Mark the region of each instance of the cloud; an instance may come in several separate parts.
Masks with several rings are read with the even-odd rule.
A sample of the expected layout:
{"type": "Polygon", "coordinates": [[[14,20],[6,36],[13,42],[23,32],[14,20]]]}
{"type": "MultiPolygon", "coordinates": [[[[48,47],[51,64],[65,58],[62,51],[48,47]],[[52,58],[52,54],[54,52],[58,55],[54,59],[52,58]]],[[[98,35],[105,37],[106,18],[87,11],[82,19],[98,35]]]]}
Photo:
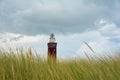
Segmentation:
{"type": "MultiPolygon", "coordinates": [[[[65,58],[72,55],[76,55],[75,53],[79,54],[83,48],[86,48],[87,46],[83,44],[83,41],[85,41],[94,48],[97,52],[101,54],[104,49],[103,46],[107,49],[109,50],[113,50],[118,51],[118,50],[120,46],[120,22],[119,24],[120,18],[120,10],[119,12],[120,6],[120,1],[118,0],[111,0],[113,1],[105,0],[73,0],[50,0],[52,1],[46,0],[28,0],[30,1],[24,0],[19,0],[21,1],[13,0],[0,0],[0,39],[1,47],[6,44],[11,43],[18,45],[25,45],[29,46],[34,47],[41,51],[41,53],[46,53],[47,50],[46,50],[48,39],[49,38],[48,34],[52,33],[56,33],[56,37],[59,44],[58,45],[58,56],[65,58]],[[97,46],[98,48],[94,47],[97,46]]],[[[86,49],[89,50],[88,48],[86,49]]]]}
{"type": "MultiPolygon", "coordinates": [[[[99,28],[97,29],[95,33],[93,33],[95,31],[91,31],[92,33],[92,34],[84,33],[87,34],[89,36],[90,34],[91,36],[87,38],[89,40],[87,40],[89,45],[91,46],[95,53],[92,52],[89,47],[85,44],[83,44],[77,52],[76,56],[75,54],[76,58],[78,56],[84,58],[86,57],[86,54],[91,57],[93,57],[98,56],[96,57],[111,56],[115,55],[119,52],[120,42],[120,28],[113,23],[105,20],[100,20],[98,24],[99,28]],[[92,36],[96,34],[99,33],[99,36],[92,36]]],[[[86,37],[87,37],[87,36],[83,36],[86,37]]],[[[83,39],[85,39],[84,37],[83,39]]]]}
{"type": "Polygon", "coordinates": [[[11,42],[18,43],[33,43],[41,41],[47,37],[43,35],[41,35],[31,36],[19,34],[10,33],[6,33],[4,34],[0,34],[0,42],[3,43],[13,43],[11,42]]]}
{"type": "Polygon", "coordinates": [[[26,35],[13,33],[0,33],[0,45],[1,43],[0,48],[2,49],[3,48],[7,50],[9,49],[7,48],[10,48],[14,50],[16,50],[16,48],[20,48],[21,50],[21,46],[24,50],[24,51],[28,50],[31,46],[32,50],[34,50],[34,51],[39,53],[40,55],[45,57],[45,59],[47,55],[46,52],[46,44],[48,41],[48,37],[49,39],[48,35],[41,35],[43,34],[39,35],[35,35],[35,36],[30,35],[26,35]]]}
{"type": "Polygon", "coordinates": [[[47,1],[49,0],[30,0],[29,2],[25,0],[15,1],[17,0],[10,0],[12,1],[6,0],[1,0],[0,3],[0,31],[3,32],[9,32],[33,35],[34,33],[35,35],[40,33],[44,34],[48,34],[53,32],[58,33],[63,33],[67,34],[74,33],[80,33],[85,31],[94,29],[96,28],[93,23],[97,20],[101,19],[102,18],[106,18],[111,19],[111,17],[116,20],[116,18],[113,18],[113,15],[117,14],[116,13],[117,4],[115,3],[119,2],[117,0],[111,1],[105,0],[107,1],[99,1],[91,0],[93,1],[84,0],[86,1],[80,0],[81,1],[76,0],[72,1],[72,0],[61,1],[57,0],[47,1]]]}
{"type": "Polygon", "coordinates": [[[115,36],[119,34],[120,34],[120,30],[117,26],[116,24],[107,22],[108,21],[101,20],[99,26],[100,28],[101,26],[103,27],[98,30],[102,33],[102,34],[108,36],[106,35],[111,36],[115,36]]]}
{"type": "MultiPolygon", "coordinates": [[[[62,35],[64,34],[57,34],[55,35],[57,43],[58,43],[57,48],[58,53],[57,55],[58,59],[67,59],[75,57],[85,58],[86,57],[85,52],[90,56],[94,57],[96,56],[100,57],[108,55],[111,56],[116,55],[118,51],[119,53],[120,43],[120,31],[119,25],[118,27],[115,23],[105,20],[106,19],[101,19],[101,20],[95,23],[95,25],[97,28],[97,29],[81,33],[68,34],[62,35]],[[91,46],[95,53],[92,52],[87,45],[85,45],[84,41],[88,43],[91,46]]],[[[41,35],[43,34],[37,35],[26,35],[22,34],[8,33],[1,33],[0,36],[0,42],[1,46],[0,47],[6,47],[7,44],[13,44],[19,46],[23,46],[24,48],[28,47],[27,48],[31,47],[35,49],[40,55],[45,57],[46,59],[47,53],[47,44],[49,40],[49,36],[47,35],[41,35]]]]}

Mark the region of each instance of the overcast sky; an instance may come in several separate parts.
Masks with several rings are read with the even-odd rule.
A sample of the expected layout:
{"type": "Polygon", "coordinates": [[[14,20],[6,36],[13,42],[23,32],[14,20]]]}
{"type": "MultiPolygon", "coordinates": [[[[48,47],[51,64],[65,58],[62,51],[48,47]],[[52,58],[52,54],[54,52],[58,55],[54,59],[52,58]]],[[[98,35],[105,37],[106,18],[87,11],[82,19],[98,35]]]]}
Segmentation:
{"type": "Polygon", "coordinates": [[[49,36],[51,33],[55,33],[56,39],[58,43],[58,58],[69,58],[79,56],[83,56],[85,52],[89,52],[91,54],[100,56],[103,55],[113,55],[112,51],[113,52],[119,52],[120,46],[120,0],[0,0],[0,47],[4,47],[9,44],[13,44],[15,45],[27,47],[31,47],[39,51],[42,56],[46,56],[47,54],[47,43],[49,40],[49,36]],[[93,54],[85,44],[84,41],[86,42],[95,50],[96,54],[93,54]]]}

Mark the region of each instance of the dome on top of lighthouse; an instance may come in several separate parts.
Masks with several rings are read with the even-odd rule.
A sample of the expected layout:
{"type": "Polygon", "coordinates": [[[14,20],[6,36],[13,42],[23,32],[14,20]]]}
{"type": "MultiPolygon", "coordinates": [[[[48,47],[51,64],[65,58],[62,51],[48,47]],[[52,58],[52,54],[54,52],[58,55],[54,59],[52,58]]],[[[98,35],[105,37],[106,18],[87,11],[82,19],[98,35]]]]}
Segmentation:
{"type": "Polygon", "coordinates": [[[55,41],[55,35],[53,33],[50,35],[49,42],[50,42],[54,43],[55,41]]]}

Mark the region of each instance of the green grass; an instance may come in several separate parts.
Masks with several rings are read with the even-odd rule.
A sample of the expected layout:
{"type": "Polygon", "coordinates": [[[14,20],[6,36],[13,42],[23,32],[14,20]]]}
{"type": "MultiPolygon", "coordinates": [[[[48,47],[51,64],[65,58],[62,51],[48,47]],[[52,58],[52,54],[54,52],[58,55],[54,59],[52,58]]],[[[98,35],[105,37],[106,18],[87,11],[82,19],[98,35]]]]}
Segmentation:
{"type": "Polygon", "coordinates": [[[120,56],[117,56],[113,58],[109,57],[110,58],[99,58],[95,60],[96,59],[84,60],[80,59],[67,61],[56,61],[56,62],[51,60],[47,61],[42,59],[39,55],[31,55],[33,54],[30,49],[28,52],[25,52],[21,49],[14,51],[11,50],[7,51],[3,50],[0,50],[0,80],[120,80],[120,56]]]}

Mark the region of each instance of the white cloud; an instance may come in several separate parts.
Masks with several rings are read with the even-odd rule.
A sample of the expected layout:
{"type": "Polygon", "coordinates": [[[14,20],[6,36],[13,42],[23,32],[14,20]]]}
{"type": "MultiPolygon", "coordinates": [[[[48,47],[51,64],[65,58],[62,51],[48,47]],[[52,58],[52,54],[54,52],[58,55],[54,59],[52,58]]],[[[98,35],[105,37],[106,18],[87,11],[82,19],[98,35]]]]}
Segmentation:
{"type": "Polygon", "coordinates": [[[23,47],[25,51],[29,48],[30,48],[30,47],[34,49],[38,52],[41,53],[42,57],[44,55],[45,51],[45,46],[46,48],[45,44],[48,40],[48,36],[46,35],[36,35],[34,36],[30,35],[32,36],[28,35],[19,34],[11,33],[1,33],[0,36],[0,45],[1,43],[0,48],[5,48],[6,49],[10,47],[13,49],[16,49],[16,47],[19,48],[23,47]]]}
{"type": "MultiPolygon", "coordinates": [[[[85,57],[85,56],[84,52],[89,53],[87,54],[94,57],[95,56],[111,55],[115,55],[111,52],[115,52],[119,51],[120,43],[120,31],[119,33],[120,28],[115,24],[111,22],[104,20],[100,20],[97,25],[98,27],[98,29],[84,32],[82,33],[66,34],[67,35],[57,34],[55,35],[58,43],[58,59],[65,59],[70,58],[74,56],[85,57]],[[86,45],[85,45],[83,41],[85,41],[92,47],[95,52],[94,54],[86,45]]],[[[2,44],[1,46],[11,42],[11,43],[19,45],[24,44],[21,46],[26,47],[25,45],[29,46],[36,49],[36,50],[41,52],[39,53],[43,56],[47,56],[47,44],[49,37],[48,35],[37,35],[33,36],[20,34],[10,33],[2,33],[4,34],[0,34],[0,43],[2,44]]]]}
{"type": "Polygon", "coordinates": [[[6,33],[4,34],[0,34],[0,39],[1,37],[0,42],[5,43],[35,43],[46,39],[47,36],[45,35],[37,35],[33,36],[27,35],[18,34],[10,33],[6,33]]]}
{"type": "MultiPolygon", "coordinates": [[[[110,22],[105,20],[100,20],[99,25],[98,23],[99,27],[96,31],[96,33],[93,33],[95,31],[89,31],[92,32],[92,34],[88,34],[86,34],[90,32],[84,33],[89,36],[90,35],[90,37],[87,37],[88,39],[88,43],[92,48],[95,52],[94,54],[87,45],[83,44],[77,52],[76,56],[77,55],[78,56],[79,54],[79,57],[86,57],[85,52],[86,52],[88,56],[95,57],[95,56],[99,57],[104,56],[108,56],[106,55],[111,56],[112,54],[112,56],[116,54],[118,52],[120,52],[119,50],[120,44],[120,28],[113,23],[110,22]],[[99,33],[99,36],[93,36],[97,33],[99,33]],[[89,41],[90,38],[91,41],[89,41]]],[[[86,39],[86,37],[87,36],[84,36],[85,38],[82,39],[86,39]]]]}
{"type": "Polygon", "coordinates": [[[101,34],[108,36],[118,36],[120,33],[120,28],[118,28],[116,24],[110,22],[104,21],[106,20],[101,20],[99,24],[100,29],[99,30],[101,34]]]}

